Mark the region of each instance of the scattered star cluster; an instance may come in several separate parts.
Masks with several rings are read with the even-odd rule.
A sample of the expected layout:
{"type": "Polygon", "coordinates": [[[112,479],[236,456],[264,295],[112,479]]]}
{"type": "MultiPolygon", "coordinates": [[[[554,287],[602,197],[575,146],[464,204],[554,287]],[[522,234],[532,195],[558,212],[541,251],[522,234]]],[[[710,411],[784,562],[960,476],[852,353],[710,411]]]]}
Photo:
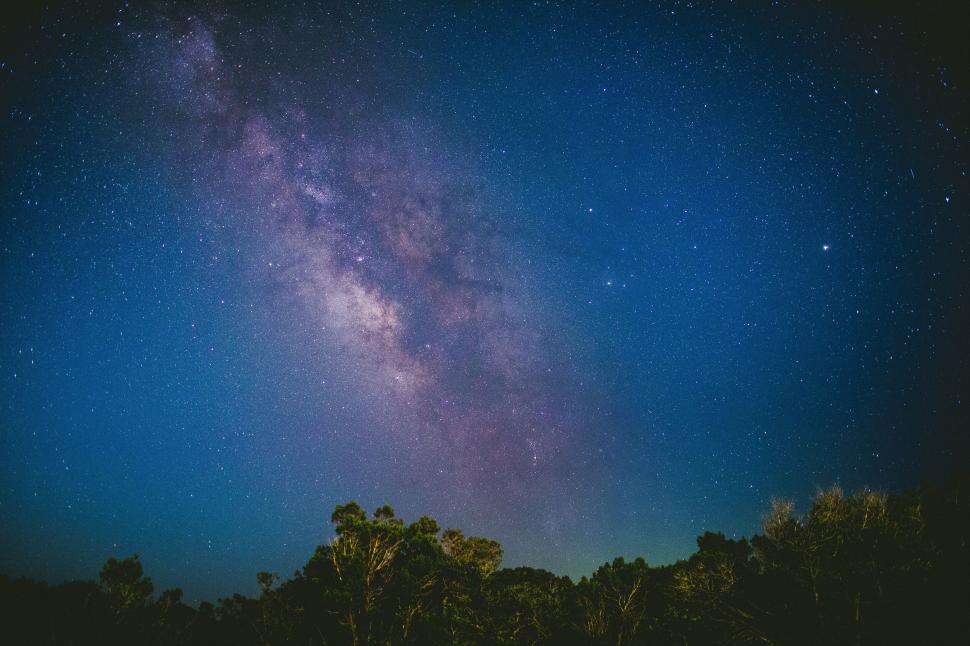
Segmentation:
{"type": "Polygon", "coordinates": [[[968,266],[967,52],[949,10],[833,9],[779,2],[734,7],[715,2],[598,3],[205,3],[40,6],[5,27],[0,76],[3,112],[0,344],[0,507],[6,520],[0,547],[0,570],[16,575],[90,577],[107,555],[138,552],[156,582],[183,586],[193,599],[253,591],[252,567],[290,573],[328,536],[333,505],[354,498],[370,509],[389,502],[407,519],[421,515],[502,541],[508,565],[524,563],[576,576],[619,554],[667,563],[690,554],[696,534],[712,527],[750,536],[772,494],[804,500],[818,485],[897,487],[946,473],[965,461],[970,272],[968,266]]]}

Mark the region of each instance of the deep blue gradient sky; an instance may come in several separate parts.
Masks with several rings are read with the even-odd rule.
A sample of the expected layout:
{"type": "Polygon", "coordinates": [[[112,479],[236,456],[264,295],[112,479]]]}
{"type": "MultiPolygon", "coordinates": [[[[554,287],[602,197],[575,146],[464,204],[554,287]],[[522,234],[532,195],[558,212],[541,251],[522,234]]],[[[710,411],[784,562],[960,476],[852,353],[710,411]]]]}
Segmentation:
{"type": "Polygon", "coordinates": [[[704,529],[750,536],[773,494],[805,502],[819,484],[901,488],[965,465],[968,422],[968,53],[955,11],[836,10],[788,2],[615,4],[374,2],[361,4],[204,4],[41,7],[6,24],[0,71],[2,114],[0,261],[0,572],[56,580],[93,577],[107,556],[138,552],[158,587],[181,585],[192,600],[254,591],[256,570],[294,571],[329,534],[333,505],[354,498],[370,509],[389,502],[408,520],[421,514],[503,542],[507,565],[525,563],[576,576],[619,554],[663,564],[687,556],[704,529]]]}

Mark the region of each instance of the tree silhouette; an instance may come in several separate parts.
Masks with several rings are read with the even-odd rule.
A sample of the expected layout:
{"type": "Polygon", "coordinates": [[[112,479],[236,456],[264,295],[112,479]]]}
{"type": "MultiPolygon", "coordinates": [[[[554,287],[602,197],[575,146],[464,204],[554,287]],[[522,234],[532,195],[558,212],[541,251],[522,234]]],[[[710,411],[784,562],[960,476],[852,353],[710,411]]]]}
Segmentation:
{"type": "Polygon", "coordinates": [[[500,569],[503,553],[498,542],[441,527],[426,516],[408,525],[386,504],[369,516],[353,501],[337,506],[332,516],[333,538],[317,547],[305,566],[288,580],[266,571],[257,573],[258,598],[235,594],[214,604],[185,605],[179,588],[164,591],[157,597],[137,555],[107,559],[96,582],[71,581],[57,586],[0,576],[0,605],[6,643],[238,645],[277,644],[596,644],[622,646],[632,644],[863,644],[964,643],[970,635],[963,588],[970,575],[967,480],[965,476],[940,489],[927,486],[895,496],[867,490],[848,495],[836,487],[818,491],[804,514],[791,501],[773,500],[763,519],[762,533],[746,541],[710,531],[697,538],[697,551],[683,562],[652,568],[642,559],[614,559],[575,584],[569,578],[527,567],[500,569]]]}

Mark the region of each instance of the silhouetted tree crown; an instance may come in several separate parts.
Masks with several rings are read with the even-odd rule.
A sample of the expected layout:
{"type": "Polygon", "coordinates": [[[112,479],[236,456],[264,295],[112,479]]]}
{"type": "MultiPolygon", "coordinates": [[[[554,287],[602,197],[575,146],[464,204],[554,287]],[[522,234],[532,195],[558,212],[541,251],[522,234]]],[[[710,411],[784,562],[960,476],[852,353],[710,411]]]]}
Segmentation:
{"type": "Polygon", "coordinates": [[[595,645],[672,644],[953,644],[970,642],[965,586],[970,577],[967,477],[940,488],[925,487],[895,496],[867,490],[848,495],[837,487],[819,491],[803,514],[789,500],[772,500],[759,533],[747,541],[707,531],[697,539],[697,551],[683,562],[652,568],[642,559],[615,558],[575,584],[568,578],[530,567],[500,568],[504,551],[496,541],[441,527],[425,515],[408,525],[386,504],[370,516],[354,501],[337,506],[331,517],[335,532],[289,580],[267,571],[257,573],[258,597],[237,595],[193,608],[184,603],[181,589],[166,590],[157,596],[138,556],[107,559],[96,582],[71,581],[57,586],[0,576],[4,644],[180,644],[188,645],[345,644],[591,644],[595,645]]]}

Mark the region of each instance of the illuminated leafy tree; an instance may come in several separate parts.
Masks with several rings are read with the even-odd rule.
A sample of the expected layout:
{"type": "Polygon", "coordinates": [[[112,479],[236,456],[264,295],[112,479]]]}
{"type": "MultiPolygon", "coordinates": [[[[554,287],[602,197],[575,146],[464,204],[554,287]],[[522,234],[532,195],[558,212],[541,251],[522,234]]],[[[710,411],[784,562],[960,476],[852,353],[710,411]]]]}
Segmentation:
{"type": "Polygon", "coordinates": [[[145,607],[151,599],[154,588],[151,580],[143,575],[143,568],[138,556],[135,554],[124,559],[109,558],[103,567],[99,576],[101,588],[107,596],[112,607],[119,613],[145,607]]]}

